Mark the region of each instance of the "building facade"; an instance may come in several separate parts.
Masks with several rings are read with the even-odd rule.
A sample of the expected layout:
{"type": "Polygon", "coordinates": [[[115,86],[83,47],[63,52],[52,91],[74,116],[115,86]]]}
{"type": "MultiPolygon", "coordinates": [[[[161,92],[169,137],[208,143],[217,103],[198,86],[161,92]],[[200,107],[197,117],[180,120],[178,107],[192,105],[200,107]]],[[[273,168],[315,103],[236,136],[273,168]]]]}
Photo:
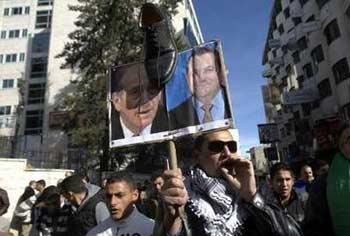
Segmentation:
{"type": "MultiPolygon", "coordinates": [[[[68,10],[68,5],[75,5],[77,0],[1,0],[0,5],[0,156],[23,157],[29,160],[38,158],[47,162],[52,161],[54,167],[61,167],[59,163],[66,163],[69,156],[69,141],[67,135],[55,125],[55,121],[59,120],[59,114],[54,110],[62,101],[63,96],[70,91],[70,81],[78,76],[69,69],[60,68],[65,58],[56,58],[58,54],[62,52],[64,45],[68,40],[68,34],[76,29],[74,23],[80,13],[68,10]]],[[[190,45],[203,43],[203,39],[191,0],[184,0],[178,7],[178,14],[173,18],[172,22],[178,35],[183,35],[183,39],[190,45]]],[[[33,162],[33,166],[39,164],[33,162]]]]}
{"type": "Polygon", "coordinates": [[[279,130],[280,141],[277,145],[281,159],[287,161],[299,161],[315,156],[315,152],[334,147],[334,129],[341,119],[350,119],[350,113],[350,0],[275,0],[273,6],[262,62],[265,68],[262,76],[266,78],[266,85],[262,86],[266,118],[266,123],[277,123],[279,130]]]}
{"type": "Polygon", "coordinates": [[[249,150],[250,158],[254,166],[254,169],[257,176],[263,176],[267,174],[268,174],[269,168],[268,163],[268,159],[266,155],[264,154],[266,153],[265,149],[269,147],[263,146],[254,146],[256,147],[251,147],[249,150]]]}

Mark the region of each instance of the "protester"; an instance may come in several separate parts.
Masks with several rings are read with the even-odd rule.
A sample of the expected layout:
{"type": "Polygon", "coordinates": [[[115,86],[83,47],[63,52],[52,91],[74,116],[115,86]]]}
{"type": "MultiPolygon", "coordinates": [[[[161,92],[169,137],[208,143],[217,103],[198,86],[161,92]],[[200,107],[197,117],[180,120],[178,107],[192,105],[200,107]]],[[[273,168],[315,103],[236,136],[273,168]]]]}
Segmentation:
{"type": "Polygon", "coordinates": [[[31,211],[34,204],[37,199],[45,188],[46,184],[45,180],[42,179],[35,182],[35,188],[38,192],[37,194],[33,195],[24,201],[18,204],[15,209],[14,214],[16,217],[21,219],[21,224],[20,235],[25,236],[29,236],[32,226],[32,216],[31,211]]]}
{"type": "Polygon", "coordinates": [[[153,220],[149,219],[138,211],[134,204],[138,198],[138,191],[131,175],[126,172],[118,172],[107,180],[106,187],[106,196],[111,216],[106,220],[99,224],[86,235],[91,236],[105,236],[126,235],[151,236],[154,224],[153,220]]]}
{"type": "Polygon", "coordinates": [[[327,162],[323,160],[316,160],[315,163],[315,169],[314,167],[315,171],[314,170],[315,174],[315,178],[316,177],[326,174],[327,172],[328,174],[329,166],[328,162],[327,162]]]}
{"type": "Polygon", "coordinates": [[[197,165],[189,169],[183,177],[180,169],[164,171],[164,183],[161,194],[165,207],[164,218],[157,220],[156,235],[210,235],[214,236],[229,235],[301,235],[299,227],[285,215],[280,213],[278,208],[272,208],[265,204],[261,196],[257,193],[253,167],[250,161],[237,156],[237,143],[233,140],[229,131],[225,130],[206,134],[198,137],[195,143],[193,158],[195,158],[197,165]]]}
{"type": "Polygon", "coordinates": [[[46,184],[45,180],[42,179],[37,181],[36,180],[35,189],[36,190],[40,193],[45,189],[46,185],[46,184]]]}
{"type": "Polygon", "coordinates": [[[36,182],[37,181],[31,180],[28,185],[29,186],[26,186],[24,191],[23,193],[18,200],[16,205],[17,205],[28,199],[30,197],[34,195],[35,194],[36,182]]]}
{"type": "MultiPolygon", "coordinates": [[[[10,225],[10,232],[11,232],[16,235],[22,235],[22,225],[26,219],[26,217],[20,217],[16,215],[16,211],[15,209],[10,225]]],[[[28,185],[29,186],[26,186],[24,191],[22,195],[19,198],[17,202],[16,207],[17,211],[18,211],[17,207],[23,202],[35,195],[35,193],[36,181],[32,180],[31,180],[28,185]]]]}
{"type": "Polygon", "coordinates": [[[4,215],[7,211],[9,207],[10,204],[8,196],[7,191],[1,188],[0,189],[0,216],[4,215]]]}
{"type": "Polygon", "coordinates": [[[291,168],[287,164],[283,163],[276,163],[271,167],[270,171],[271,181],[271,186],[274,193],[265,199],[270,203],[275,204],[282,209],[287,213],[293,217],[299,224],[302,224],[304,217],[304,205],[305,205],[293,189],[294,179],[294,174],[291,168]]]}
{"type": "Polygon", "coordinates": [[[71,208],[67,205],[63,204],[63,199],[60,194],[59,189],[55,186],[50,186],[45,188],[34,204],[32,211],[32,219],[33,225],[31,229],[30,236],[34,236],[38,235],[43,236],[64,236],[67,232],[67,227],[68,221],[71,216],[71,208]]]}
{"type": "Polygon", "coordinates": [[[350,206],[349,202],[350,192],[350,140],[350,126],[349,122],[344,122],[339,129],[337,139],[339,151],[335,155],[330,168],[328,172],[318,177],[313,183],[310,190],[310,194],[305,213],[305,236],[322,236],[345,235],[350,235],[350,223],[348,220],[350,216],[350,206]]]}
{"type": "Polygon", "coordinates": [[[81,177],[77,175],[72,175],[63,180],[60,186],[61,190],[61,194],[70,202],[75,209],[74,216],[70,220],[68,226],[68,234],[76,236],[85,236],[87,232],[99,223],[108,218],[110,214],[102,196],[99,193],[100,188],[91,188],[91,185],[86,185],[83,181],[81,177]]]}
{"type": "Polygon", "coordinates": [[[312,181],[314,180],[312,168],[308,165],[306,164],[302,166],[300,170],[300,177],[294,184],[294,188],[296,192],[299,196],[301,200],[305,203],[307,202],[312,181]]]}
{"type": "Polygon", "coordinates": [[[4,229],[2,228],[6,227],[7,223],[7,221],[4,217],[3,219],[2,215],[6,214],[10,204],[7,192],[4,189],[0,188],[0,234],[4,229]]]}

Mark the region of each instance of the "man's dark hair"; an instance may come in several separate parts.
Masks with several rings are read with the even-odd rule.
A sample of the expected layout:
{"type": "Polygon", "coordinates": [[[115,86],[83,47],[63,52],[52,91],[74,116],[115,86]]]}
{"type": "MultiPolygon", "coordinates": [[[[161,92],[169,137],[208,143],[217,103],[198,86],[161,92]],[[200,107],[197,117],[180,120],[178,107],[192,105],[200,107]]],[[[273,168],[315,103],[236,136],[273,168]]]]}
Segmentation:
{"type": "Polygon", "coordinates": [[[194,150],[200,150],[205,140],[206,140],[205,135],[206,134],[202,134],[196,138],[194,144],[194,150]]]}
{"type": "Polygon", "coordinates": [[[87,173],[85,172],[87,171],[81,171],[83,172],[79,172],[75,175],[77,175],[81,177],[81,179],[85,180],[87,183],[90,183],[90,178],[89,178],[87,173]]]}
{"type": "Polygon", "coordinates": [[[132,176],[129,172],[125,171],[119,171],[121,172],[117,172],[112,175],[107,179],[106,186],[110,184],[112,184],[116,182],[120,182],[124,181],[133,189],[137,189],[134,178],[132,176]]]}
{"type": "MultiPolygon", "coordinates": [[[[199,136],[197,136],[194,142],[194,150],[200,150],[204,142],[207,138],[207,136],[213,133],[218,132],[224,132],[222,131],[230,132],[227,130],[220,130],[218,131],[214,131],[202,134],[199,136]]],[[[233,139],[231,132],[230,134],[233,139]]]]}
{"type": "MultiPolygon", "coordinates": [[[[197,47],[192,50],[192,58],[194,58],[196,56],[200,56],[207,53],[212,53],[214,56],[216,69],[218,76],[220,79],[221,82],[222,70],[222,68],[220,54],[218,50],[214,48],[206,47],[197,47]]],[[[192,59],[193,66],[195,65],[193,60],[192,59]]]]}
{"type": "Polygon", "coordinates": [[[118,92],[122,90],[126,87],[126,84],[132,80],[137,79],[141,81],[144,79],[147,79],[147,76],[145,67],[143,63],[133,63],[131,64],[125,65],[118,67],[113,67],[110,72],[111,86],[111,93],[116,92],[118,92]]]}
{"type": "Polygon", "coordinates": [[[273,165],[270,169],[270,177],[272,181],[273,179],[279,171],[289,171],[292,177],[294,178],[294,173],[290,166],[288,164],[282,162],[278,163],[277,163],[273,165]]]}
{"type": "Polygon", "coordinates": [[[42,185],[44,188],[46,185],[46,184],[45,180],[41,179],[41,180],[36,181],[36,183],[42,185]]]}
{"type": "Polygon", "coordinates": [[[76,193],[82,193],[87,191],[87,190],[86,186],[81,177],[82,176],[77,175],[73,175],[64,179],[60,184],[60,192],[63,193],[71,192],[76,193]]]}
{"type": "Polygon", "coordinates": [[[162,172],[164,171],[160,170],[156,170],[158,171],[153,172],[150,179],[152,182],[158,178],[158,177],[162,177],[162,172]]]}

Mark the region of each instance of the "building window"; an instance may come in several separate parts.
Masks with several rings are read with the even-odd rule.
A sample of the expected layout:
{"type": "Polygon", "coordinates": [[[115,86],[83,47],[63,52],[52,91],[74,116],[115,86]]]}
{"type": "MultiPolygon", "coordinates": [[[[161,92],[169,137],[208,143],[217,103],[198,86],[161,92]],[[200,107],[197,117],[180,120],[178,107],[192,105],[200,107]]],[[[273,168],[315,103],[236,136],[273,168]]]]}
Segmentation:
{"type": "Polygon", "coordinates": [[[25,8],[25,14],[30,14],[30,7],[28,6],[26,7],[25,8]]]}
{"type": "Polygon", "coordinates": [[[28,33],[28,30],[27,29],[23,29],[22,32],[22,37],[27,37],[28,33]]]}
{"type": "Polygon", "coordinates": [[[310,22],[315,21],[315,17],[316,16],[312,15],[308,18],[307,18],[306,22],[310,22]]]}
{"type": "Polygon", "coordinates": [[[332,92],[330,82],[328,78],[323,80],[317,85],[319,93],[321,99],[323,99],[327,97],[332,95],[332,92]]]}
{"type": "Polygon", "coordinates": [[[306,78],[302,75],[301,75],[296,78],[296,79],[298,83],[298,88],[303,88],[303,83],[305,79],[306,78]]]}
{"type": "Polygon", "coordinates": [[[349,66],[347,60],[347,58],[343,58],[337,62],[332,66],[332,70],[335,78],[335,83],[338,84],[342,81],[347,79],[350,77],[349,66]]]}
{"type": "Polygon", "coordinates": [[[9,33],[9,38],[19,38],[20,34],[20,30],[10,30],[9,33]]]}
{"type": "Polygon", "coordinates": [[[39,58],[32,58],[31,65],[31,71],[30,78],[39,78],[46,77],[47,71],[47,57],[41,57],[39,58]]]}
{"type": "Polygon", "coordinates": [[[34,53],[38,53],[47,52],[49,47],[49,40],[50,36],[49,33],[42,33],[38,34],[35,34],[33,39],[32,46],[32,52],[34,53]]]}
{"type": "Polygon", "coordinates": [[[329,23],[326,27],[324,31],[324,34],[327,39],[327,41],[328,45],[332,43],[333,41],[339,37],[340,37],[340,30],[336,19],[335,19],[329,23]]]}
{"type": "Polygon", "coordinates": [[[293,18],[294,26],[300,25],[299,24],[302,22],[302,18],[300,17],[293,17],[292,20],[293,18]]]}
{"type": "Polygon", "coordinates": [[[1,37],[0,35],[1,39],[6,39],[7,31],[1,31],[1,37]]]}
{"type": "Polygon", "coordinates": [[[26,112],[25,129],[25,135],[40,134],[42,133],[43,119],[43,110],[31,110],[33,111],[28,111],[26,112]]]}
{"type": "Polygon", "coordinates": [[[293,63],[296,64],[300,62],[300,58],[299,53],[298,51],[294,51],[296,52],[292,53],[293,63]]]}
{"type": "Polygon", "coordinates": [[[53,4],[53,0],[38,0],[38,6],[45,6],[52,5],[53,4]]]}
{"type": "Polygon", "coordinates": [[[0,54],[0,64],[4,63],[3,62],[3,56],[4,58],[3,54],[0,54]]]}
{"type": "Polygon", "coordinates": [[[278,30],[281,35],[284,33],[284,29],[283,24],[281,24],[278,26],[278,30]]]}
{"type": "Polygon", "coordinates": [[[21,62],[25,61],[25,53],[20,53],[19,60],[21,62]]]}
{"type": "Polygon", "coordinates": [[[273,51],[272,49],[272,54],[274,58],[277,56],[277,50],[275,48],[273,51]]]}
{"type": "Polygon", "coordinates": [[[311,52],[311,56],[315,65],[317,65],[324,60],[324,56],[322,48],[322,45],[319,45],[315,47],[311,52]]]}
{"type": "Polygon", "coordinates": [[[280,72],[280,66],[277,66],[275,69],[276,74],[279,74],[280,72]]]}
{"type": "Polygon", "coordinates": [[[304,6],[308,1],[309,0],[299,0],[301,6],[304,6]]]}
{"type": "Polygon", "coordinates": [[[286,19],[290,17],[290,9],[288,6],[285,10],[284,8],[283,14],[284,12],[285,19],[286,19]]]}
{"type": "Polygon", "coordinates": [[[292,69],[290,64],[286,66],[285,69],[286,72],[288,76],[292,74],[292,69]]]}
{"type": "Polygon", "coordinates": [[[313,72],[311,63],[308,63],[304,65],[303,68],[304,75],[308,78],[312,77],[313,76],[313,72]]]}
{"type": "Polygon", "coordinates": [[[27,103],[30,104],[42,104],[44,103],[45,95],[45,83],[39,83],[37,84],[31,84],[29,85],[28,94],[28,98],[27,103]]]}
{"type": "Polygon", "coordinates": [[[5,60],[6,63],[16,62],[17,60],[17,54],[7,54],[5,60]]]}
{"type": "Polygon", "coordinates": [[[9,16],[10,9],[8,8],[4,8],[4,16],[9,16]]]}
{"type": "Polygon", "coordinates": [[[2,84],[2,88],[4,89],[9,88],[13,88],[14,86],[14,79],[4,79],[2,84]]]}
{"type": "Polygon", "coordinates": [[[15,7],[11,9],[12,11],[11,15],[22,15],[22,7],[15,7]]]}
{"type": "Polygon", "coordinates": [[[11,113],[11,106],[0,106],[0,116],[6,115],[10,115],[11,113]]]}
{"type": "Polygon", "coordinates": [[[300,38],[297,42],[298,47],[300,51],[302,51],[308,48],[307,41],[305,35],[304,37],[300,38]]]}
{"type": "Polygon", "coordinates": [[[287,76],[283,76],[285,77],[281,78],[281,86],[286,87],[288,86],[288,77],[287,76]]]}
{"type": "Polygon", "coordinates": [[[50,28],[51,26],[51,17],[52,11],[50,10],[45,10],[43,11],[37,11],[36,21],[35,28],[50,28]]]}
{"type": "Polygon", "coordinates": [[[328,0],[316,0],[316,2],[320,10],[321,10],[324,5],[328,2],[330,1],[328,0]]]}

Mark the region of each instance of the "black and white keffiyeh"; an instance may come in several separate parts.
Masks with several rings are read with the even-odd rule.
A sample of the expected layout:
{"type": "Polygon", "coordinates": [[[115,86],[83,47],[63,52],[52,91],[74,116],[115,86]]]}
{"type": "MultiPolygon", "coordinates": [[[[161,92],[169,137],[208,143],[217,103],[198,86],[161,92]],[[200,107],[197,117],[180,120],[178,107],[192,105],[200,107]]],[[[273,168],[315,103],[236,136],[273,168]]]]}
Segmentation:
{"type": "Polygon", "coordinates": [[[186,185],[190,199],[188,203],[188,207],[192,212],[202,223],[206,235],[213,236],[234,236],[241,235],[244,215],[238,213],[238,195],[229,187],[227,182],[223,179],[208,177],[205,172],[199,168],[194,168],[189,171],[189,175],[186,176],[186,185]]]}

